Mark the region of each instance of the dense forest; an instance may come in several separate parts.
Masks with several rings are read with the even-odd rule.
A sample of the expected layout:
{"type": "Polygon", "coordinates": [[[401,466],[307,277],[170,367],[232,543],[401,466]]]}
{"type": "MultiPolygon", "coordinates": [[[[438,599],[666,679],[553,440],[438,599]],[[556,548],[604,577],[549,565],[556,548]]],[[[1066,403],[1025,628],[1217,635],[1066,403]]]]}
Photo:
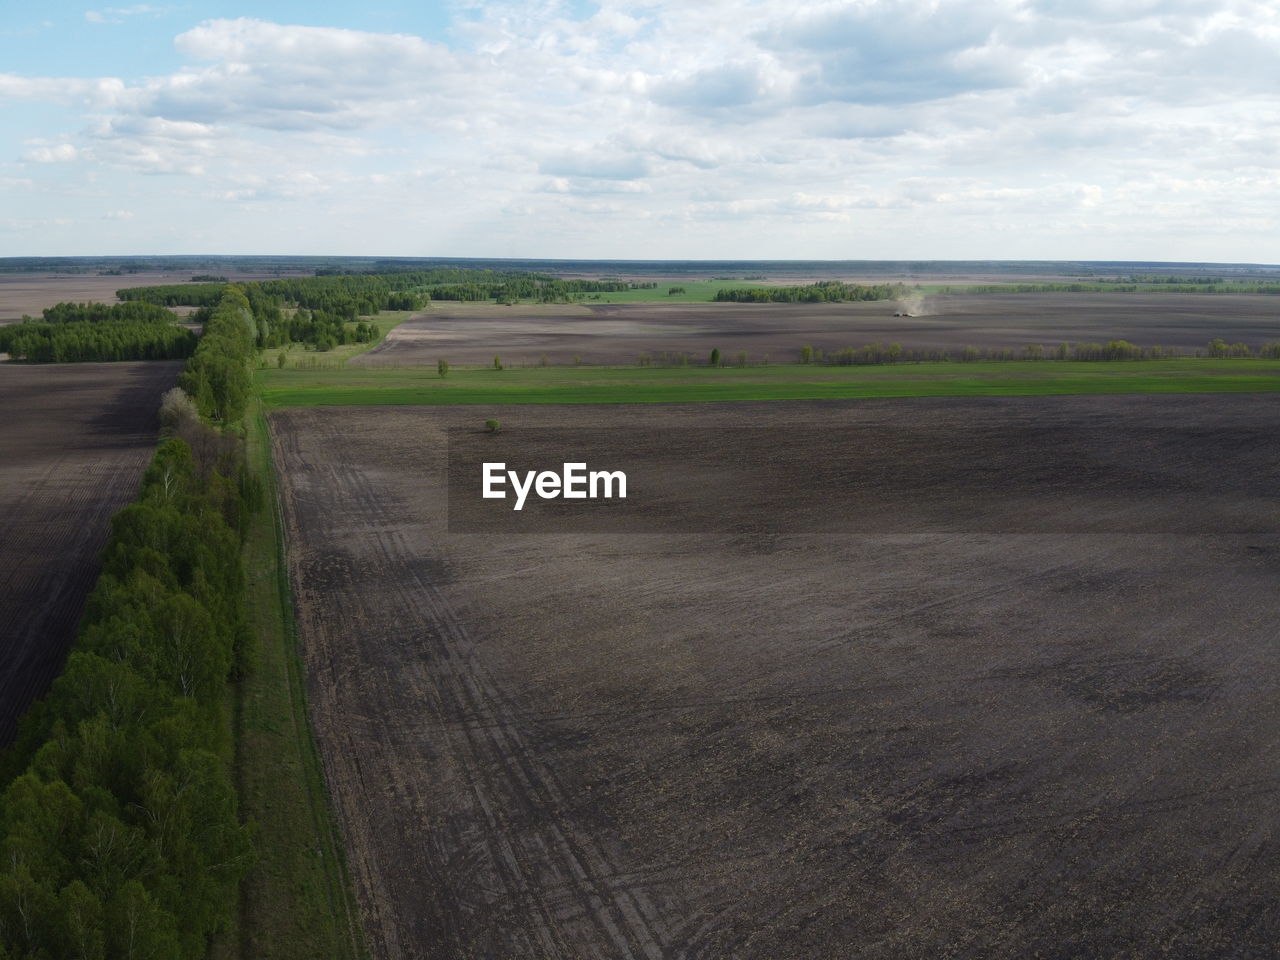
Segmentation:
{"type": "Polygon", "coordinates": [[[32,322],[0,326],[0,350],[18,360],[43,363],[178,359],[190,357],[195,350],[197,338],[193,332],[175,324],[164,325],[149,323],[79,323],[51,324],[32,322]]]}
{"type": "MultiPolygon", "coordinates": [[[[178,318],[172,311],[148,302],[127,302],[115,304],[108,304],[97,302],[76,303],[72,302],[63,302],[43,310],[42,315],[44,323],[175,323],[178,318]]],[[[32,318],[23,316],[24,322],[30,322],[32,318]]]]}
{"type": "Polygon", "coordinates": [[[0,326],[0,351],[27,362],[64,362],[181,359],[191,356],[196,347],[196,337],[191,331],[176,324],[177,317],[170,311],[149,303],[133,302],[110,305],[99,303],[60,303],[43,311],[43,321],[24,316],[22,323],[0,326]]]}
{"type": "Polygon", "coordinates": [[[815,283],[801,286],[785,286],[721,289],[713,296],[714,301],[750,303],[870,301],[896,299],[907,296],[910,292],[907,287],[900,284],[883,284],[871,285],[849,284],[836,281],[820,281],[815,283]]]}

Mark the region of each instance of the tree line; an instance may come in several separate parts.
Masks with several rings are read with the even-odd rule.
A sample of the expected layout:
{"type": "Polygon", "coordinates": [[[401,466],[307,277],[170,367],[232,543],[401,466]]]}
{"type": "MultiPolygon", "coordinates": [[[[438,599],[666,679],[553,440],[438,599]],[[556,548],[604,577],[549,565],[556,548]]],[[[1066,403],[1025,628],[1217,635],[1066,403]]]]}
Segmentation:
{"type": "MultiPolygon", "coordinates": [[[[375,316],[383,310],[419,310],[432,300],[513,302],[530,299],[545,302],[560,302],[589,293],[614,292],[657,286],[651,282],[634,283],[613,279],[563,279],[541,274],[517,271],[448,269],[406,270],[384,273],[333,274],[317,270],[317,276],[272,279],[239,285],[249,296],[252,289],[274,300],[277,306],[291,306],[336,316],[349,323],[361,316],[375,316]]],[[[162,306],[185,305],[210,308],[218,303],[222,287],[216,284],[179,284],[118,289],[117,298],[127,301],[143,301],[162,306]]]]}
{"type": "Polygon", "coordinates": [[[240,823],[228,759],[232,751],[224,685],[244,659],[249,633],[242,597],[241,532],[246,518],[262,497],[248,473],[238,446],[199,422],[187,422],[187,436],[163,439],[144,477],[139,500],[114,515],[100,573],[63,674],[24,718],[18,739],[5,756],[5,788],[0,797],[0,957],[12,960],[205,957],[210,935],[226,926],[237,903],[238,885],[253,859],[249,828],[240,823]]]}
{"type": "Polygon", "coordinates": [[[196,349],[197,338],[193,332],[176,324],[134,323],[45,323],[32,322],[0,326],[0,352],[5,352],[15,359],[38,363],[87,362],[180,359],[190,357],[196,349]]]}
{"type": "Polygon", "coordinates": [[[161,411],[167,433],[144,475],[139,499],[112,517],[109,542],[65,669],[46,697],[27,712],[14,745],[3,756],[0,801],[0,959],[204,958],[211,934],[227,926],[237,903],[238,886],[253,858],[250,830],[240,822],[228,764],[232,751],[226,682],[247,667],[251,636],[243,604],[244,574],[240,552],[250,516],[261,507],[264,492],[246,464],[241,441],[202,422],[200,414],[225,421],[241,418],[248,399],[256,324],[248,296],[228,286],[205,321],[204,335],[161,411]]]}
{"type": "MultiPolygon", "coordinates": [[[[1170,359],[1189,355],[1181,348],[1160,345],[1140,346],[1121,339],[1104,342],[1076,343],[1062,342],[1049,348],[1036,343],[1019,347],[986,347],[966,346],[958,350],[933,348],[925,349],[906,347],[899,343],[875,343],[856,348],[852,347],[834,350],[804,346],[797,352],[800,364],[848,365],[935,362],[1030,361],[1052,360],[1063,361],[1121,361],[1170,359]]],[[[1245,343],[1228,344],[1219,337],[1208,343],[1206,349],[1195,351],[1193,355],[1214,358],[1256,358],[1280,360],[1280,342],[1268,343],[1256,351],[1245,343]]]]}
{"type": "Polygon", "coordinates": [[[201,416],[225,422],[242,418],[251,393],[251,362],[256,355],[261,326],[244,291],[235,286],[225,286],[218,304],[204,318],[203,333],[196,348],[179,380],[179,387],[194,400],[201,416]]]}
{"type": "Polygon", "coordinates": [[[796,302],[807,303],[853,301],[873,301],[903,298],[909,294],[908,288],[900,284],[880,284],[872,285],[850,284],[837,281],[820,281],[809,285],[738,288],[724,288],[716,292],[712,300],[720,302],[761,303],[796,302]]]}
{"type": "Polygon", "coordinates": [[[1215,280],[1198,278],[1193,280],[1145,280],[1138,282],[1099,280],[1087,282],[1057,282],[1005,284],[944,285],[931,288],[932,293],[963,295],[970,294],[1033,293],[1130,293],[1143,292],[1209,294],[1280,294],[1280,283],[1233,281],[1225,283],[1215,280]]]}
{"type": "MultiPolygon", "coordinates": [[[[112,304],[96,302],[62,302],[41,311],[44,323],[149,323],[168,324],[176,322],[178,318],[172,311],[151,303],[134,301],[112,304]]],[[[29,322],[33,319],[24,315],[23,322],[29,322]]]]}
{"type": "Polygon", "coordinates": [[[180,359],[192,356],[197,340],[192,332],[176,324],[177,317],[170,311],[154,304],[139,302],[115,304],[64,302],[43,310],[41,320],[24,315],[20,323],[0,326],[0,350],[15,359],[30,362],[69,362],[180,359]]]}

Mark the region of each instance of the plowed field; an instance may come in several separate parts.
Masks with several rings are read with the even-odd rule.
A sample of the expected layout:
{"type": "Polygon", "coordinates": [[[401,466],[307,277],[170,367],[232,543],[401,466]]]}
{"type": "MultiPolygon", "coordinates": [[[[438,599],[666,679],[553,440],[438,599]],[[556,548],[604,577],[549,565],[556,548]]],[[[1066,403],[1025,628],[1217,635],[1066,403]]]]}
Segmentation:
{"type": "Polygon", "coordinates": [[[156,416],[160,395],[176,382],[181,362],[44,365],[0,364],[0,410],[4,410],[3,452],[0,456],[0,745],[12,739],[17,718],[60,672],[87,594],[98,570],[98,554],[106,540],[110,515],[134,498],[142,472],[156,445],[156,416]]]}
{"type": "MultiPolygon", "coordinates": [[[[513,437],[522,426],[580,428],[627,439],[723,425],[872,424],[884,433],[958,417],[987,424],[994,445],[1004,422],[1068,431],[1080,422],[1107,423],[1105,455],[1143,450],[1132,475],[1159,477],[1164,466],[1141,440],[1170,424],[1217,444],[1243,426],[1242,443],[1280,415],[1277,398],[1263,396],[956,399],[622,408],[326,408],[271,414],[314,724],[377,958],[896,958],[1266,957],[1280,938],[1280,643],[1280,538],[1274,534],[1114,533],[640,534],[450,534],[446,520],[445,429],[497,414],[513,437]]],[[[1019,487],[1002,529],[1031,529],[1079,474],[1066,457],[1037,502],[1019,487]]],[[[958,492],[1005,483],[969,445],[951,468],[958,492]]],[[[821,510],[773,486],[753,493],[767,511],[821,510]]],[[[748,475],[751,466],[693,461],[690,477],[748,475]]],[[[921,496],[945,509],[935,450],[921,496]]],[[[734,499],[734,485],[697,482],[689,496],[734,499]]],[[[1202,457],[1205,483],[1223,468],[1202,457]]]]}

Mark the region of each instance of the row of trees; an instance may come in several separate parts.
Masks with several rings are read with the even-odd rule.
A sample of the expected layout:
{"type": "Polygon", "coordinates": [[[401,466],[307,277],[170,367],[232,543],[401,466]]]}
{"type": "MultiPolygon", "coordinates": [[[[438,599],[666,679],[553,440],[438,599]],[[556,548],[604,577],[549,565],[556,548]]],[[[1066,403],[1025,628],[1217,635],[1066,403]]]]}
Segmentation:
{"type": "Polygon", "coordinates": [[[182,305],[200,307],[213,307],[219,302],[225,284],[212,282],[205,283],[143,286],[119,289],[115,292],[118,299],[126,302],[139,301],[166,307],[182,305]]]}
{"type": "Polygon", "coordinates": [[[251,390],[250,362],[256,355],[260,325],[243,290],[234,286],[226,286],[219,302],[207,315],[199,343],[179,380],[179,386],[194,400],[201,415],[224,422],[241,419],[249,399],[251,390]]]}
{"type": "Polygon", "coordinates": [[[908,289],[900,284],[882,284],[872,285],[850,284],[834,281],[822,281],[808,285],[740,288],[726,288],[716,291],[713,301],[755,303],[800,302],[874,301],[901,298],[908,294],[908,289]]]}
{"type": "Polygon", "coordinates": [[[0,326],[0,350],[17,359],[32,362],[66,362],[177,359],[189,357],[195,349],[196,339],[192,332],[176,324],[177,317],[168,309],[145,302],[133,302],[116,304],[63,302],[44,310],[42,321],[25,315],[20,323],[0,326]]]}
{"type": "MultiPolygon", "coordinates": [[[[563,279],[530,272],[448,269],[333,275],[317,270],[318,276],[274,279],[240,285],[252,301],[256,292],[272,300],[278,306],[289,305],[342,318],[351,323],[361,316],[374,316],[383,310],[420,310],[431,300],[515,302],[530,299],[545,302],[559,302],[590,293],[613,292],[657,286],[653,282],[633,283],[615,279],[563,279]]],[[[214,284],[180,284],[174,285],[128,288],[117,291],[117,296],[124,301],[143,301],[163,306],[186,305],[209,308],[219,303],[222,286],[214,284]]]]}
{"type": "Polygon", "coordinates": [[[24,720],[19,739],[6,755],[8,786],[0,796],[0,956],[8,960],[205,957],[210,935],[227,925],[238,900],[238,884],[253,860],[249,829],[240,822],[227,760],[231,750],[224,686],[243,655],[247,638],[239,530],[260,499],[236,447],[197,421],[182,425],[192,442],[175,435],[162,441],[145,475],[139,500],[115,515],[101,571],[64,672],[24,720]]]}
{"type": "MultiPolygon", "coordinates": [[[[254,355],[257,321],[245,292],[227,286],[205,320],[204,332],[177,389],[168,392],[160,411],[167,434],[144,476],[139,500],[113,516],[110,540],[66,667],[45,698],[29,711],[0,771],[7,786],[0,798],[0,957],[9,960],[205,957],[210,936],[232,920],[241,880],[253,859],[250,831],[240,820],[228,760],[232,750],[225,684],[247,664],[250,634],[243,603],[244,578],[241,549],[249,517],[262,506],[262,489],[247,467],[240,441],[203,423],[201,414],[225,421],[242,417],[249,390],[249,360],[254,355]]],[[[107,329],[114,325],[77,323],[66,328],[107,329]]]]}
{"type": "Polygon", "coordinates": [[[0,350],[14,358],[31,362],[74,362],[179,359],[190,357],[196,348],[197,338],[190,330],[172,323],[164,324],[145,322],[65,322],[51,323],[25,322],[0,327],[0,350]]]}
{"type": "MultiPolygon", "coordinates": [[[[913,362],[963,362],[1028,360],[1089,361],[1115,361],[1168,359],[1188,355],[1178,348],[1158,345],[1139,346],[1120,339],[1099,343],[1060,343],[1055,347],[1032,344],[1017,348],[984,348],[965,346],[959,350],[907,348],[898,343],[883,344],[878,342],[861,347],[827,351],[807,345],[800,349],[798,359],[801,364],[820,363],[843,365],[913,362]]],[[[1196,356],[1206,354],[1215,358],[1240,357],[1255,357],[1280,360],[1280,343],[1268,343],[1256,352],[1245,343],[1228,344],[1219,338],[1208,343],[1207,351],[1195,351],[1196,356]]]]}

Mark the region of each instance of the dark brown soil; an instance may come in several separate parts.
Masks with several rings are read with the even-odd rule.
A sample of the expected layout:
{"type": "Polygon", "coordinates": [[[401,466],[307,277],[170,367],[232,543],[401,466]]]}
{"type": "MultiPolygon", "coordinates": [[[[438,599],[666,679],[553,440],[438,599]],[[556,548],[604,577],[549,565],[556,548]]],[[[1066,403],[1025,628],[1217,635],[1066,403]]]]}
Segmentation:
{"type": "Polygon", "coordinates": [[[545,353],[552,364],[568,364],[578,355],[585,363],[634,364],[641,353],[684,352],[701,361],[715,347],[728,359],[745,350],[753,361],[794,362],[802,346],[834,350],[877,342],[898,342],[910,348],[959,350],[968,344],[982,348],[1125,339],[1137,344],[1202,349],[1212,337],[1248,342],[1254,349],[1269,341],[1280,341],[1280,297],[1251,295],[1123,294],[1007,294],[934,296],[924,300],[923,315],[896,319],[894,302],[830,304],[621,304],[584,307],[441,307],[396,327],[380,346],[352,362],[371,365],[432,364],[441,357],[458,364],[490,363],[496,353],[507,363],[536,364],[545,353]]]}
{"type": "Polygon", "coordinates": [[[3,450],[0,460],[0,746],[11,741],[18,717],[34,699],[42,695],[62,667],[87,595],[99,568],[98,555],[107,538],[110,515],[133,498],[156,441],[155,417],[161,394],[176,382],[181,362],[43,365],[0,364],[0,406],[5,416],[3,450]]]}
{"type": "MultiPolygon", "coordinates": [[[[1049,426],[1106,416],[1111,457],[1168,423],[1204,437],[1280,413],[1274,397],[1204,397],[963,399],[615,408],[328,408],[271,415],[315,726],[377,958],[895,958],[1270,957],[1280,934],[1280,643],[1280,536],[1188,534],[883,533],[871,535],[449,534],[445,514],[445,430],[495,413],[511,428],[587,428],[640,437],[705,425],[876,424],[885,435],[929,420],[1042,421],[1049,426]]],[[[1001,483],[969,449],[951,465],[957,491],[1001,483]]],[[[1040,517],[1060,493],[1047,486],[1040,500],[1010,499],[1009,512],[1040,517]]],[[[744,464],[690,462],[690,477],[750,475],[744,464]]],[[[775,489],[775,509],[793,510],[792,490],[775,489]]],[[[1205,482],[1225,468],[1205,461],[1205,482]]]]}

